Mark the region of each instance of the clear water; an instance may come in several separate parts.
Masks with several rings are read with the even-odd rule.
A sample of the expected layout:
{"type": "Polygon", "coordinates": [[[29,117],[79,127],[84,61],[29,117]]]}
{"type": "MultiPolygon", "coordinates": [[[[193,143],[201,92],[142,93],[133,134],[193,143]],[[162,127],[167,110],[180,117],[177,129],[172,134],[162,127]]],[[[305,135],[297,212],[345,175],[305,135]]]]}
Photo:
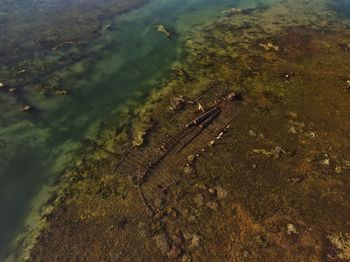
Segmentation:
{"type": "MultiPolygon", "coordinates": [[[[239,6],[252,7],[273,1],[201,0],[151,0],[148,4],[118,18],[117,30],[109,32],[89,44],[91,50],[98,49],[98,53],[76,64],[75,68],[85,70],[87,62],[89,71],[79,79],[74,79],[66,82],[73,86],[71,95],[64,97],[44,99],[30,92],[25,92],[26,100],[40,109],[34,114],[21,114],[11,98],[6,94],[0,92],[0,108],[3,113],[0,118],[0,261],[4,255],[6,247],[21,230],[26,218],[34,218],[30,215],[46,200],[45,186],[57,177],[71,161],[70,153],[74,151],[84,137],[93,137],[101,121],[124,121],[120,119],[115,119],[116,113],[122,106],[145,100],[149,91],[158,87],[159,80],[169,72],[172,63],[181,59],[181,41],[193,26],[202,24],[219,15],[224,8],[239,6]],[[176,32],[176,37],[169,39],[154,30],[154,24],[163,24],[176,32]]],[[[36,13],[36,6],[20,6],[23,10],[19,9],[15,12],[36,13]]],[[[64,8],[64,0],[55,2],[57,8],[64,8]]],[[[19,0],[15,0],[8,5],[24,2],[19,0]]]]}

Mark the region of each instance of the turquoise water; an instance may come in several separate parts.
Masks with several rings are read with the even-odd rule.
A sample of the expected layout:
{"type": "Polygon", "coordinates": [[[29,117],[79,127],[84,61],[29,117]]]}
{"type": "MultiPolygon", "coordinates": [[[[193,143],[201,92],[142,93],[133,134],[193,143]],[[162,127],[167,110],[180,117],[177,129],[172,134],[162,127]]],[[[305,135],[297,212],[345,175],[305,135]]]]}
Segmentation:
{"type": "Polygon", "coordinates": [[[70,85],[71,92],[69,96],[49,98],[46,99],[30,90],[30,86],[24,88],[20,95],[37,109],[31,115],[19,112],[15,99],[4,92],[0,93],[1,109],[3,113],[0,117],[0,215],[0,261],[5,253],[5,248],[23,229],[24,221],[36,224],[31,215],[44,203],[48,195],[44,186],[53,181],[71,162],[71,154],[76,149],[83,138],[94,138],[102,121],[110,121],[122,124],[124,120],[118,118],[118,110],[134,103],[141,103],[147,99],[147,94],[159,86],[159,81],[169,73],[172,63],[181,60],[181,42],[192,28],[221,15],[221,11],[226,8],[238,6],[253,7],[263,2],[259,1],[211,0],[166,0],[168,1],[152,0],[149,3],[112,21],[116,30],[108,31],[89,43],[87,50],[91,50],[91,55],[66,69],[67,78],[61,85],[70,85]],[[177,33],[170,40],[154,29],[154,24],[162,24],[177,33]],[[76,69],[77,77],[72,77],[76,69]]]}

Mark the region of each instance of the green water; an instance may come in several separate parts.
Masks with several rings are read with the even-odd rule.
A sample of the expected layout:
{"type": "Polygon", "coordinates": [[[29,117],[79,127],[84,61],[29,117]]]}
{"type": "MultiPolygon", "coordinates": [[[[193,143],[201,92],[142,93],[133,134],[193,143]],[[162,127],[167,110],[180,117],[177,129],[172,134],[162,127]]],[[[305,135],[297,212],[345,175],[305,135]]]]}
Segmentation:
{"type": "Polygon", "coordinates": [[[4,92],[0,93],[1,108],[0,125],[0,215],[0,261],[5,253],[5,248],[16,235],[23,231],[23,223],[47,198],[42,189],[57,177],[72,161],[71,154],[76,149],[83,138],[94,137],[102,121],[110,121],[122,124],[124,120],[118,118],[118,111],[133,104],[145,101],[149,92],[159,87],[159,81],[170,73],[171,64],[181,59],[181,43],[192,27],[200,25],[220,15],[225,8],[240,6],[255,7],[264,1],[206,0],[166,0],[153,0],[138,9],[124,15],[111,22],[116,25],[116,30],[108,31],[89,43],[85,50],[91,50],[91,55],[61,72],[68,74],[62,86],[70,84],[70,96],[49,98],[45,99],[37,93],[31,92],[30,87],[24,88],[20,95],[37,109],[33,114],[20,113],[15,99],[4,92]],[[177,33],[170,40],[154,29],[154,24],[162,24],[177,33]],[[76,69],[77,77],[72,77],[76,69]]]}

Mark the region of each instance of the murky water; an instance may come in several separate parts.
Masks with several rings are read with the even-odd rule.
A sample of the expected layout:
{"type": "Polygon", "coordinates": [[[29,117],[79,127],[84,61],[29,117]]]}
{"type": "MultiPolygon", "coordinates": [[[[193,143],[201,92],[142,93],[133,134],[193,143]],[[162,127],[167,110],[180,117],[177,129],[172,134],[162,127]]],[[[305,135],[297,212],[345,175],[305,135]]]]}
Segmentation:
{"type": "Polygon", "coordinates": [[[350,1],[348,0],[337,0],[333,1],[330,1],[329,3],[330,7],[336,11],[339,14],[347,18],[350,18],[350,1]]]}
{"type": "MultiPolygon", "coordinates": [[[[41,61],[56,61],[60,55],[71,52],[85,52],[85,57],[63,68],[60,77],[61,89],[70,89],[69,96],[43,98],[38,92],[33,92],[32,87],[39,84],[35,81],[27,86],[20,86],[17,98],[5,91],[0,93],[1,106],[0,127],[0,199],[0,260],[8,243],[20,232],[25,218],[36,210],[46,199],[47,193],[43,187],[59,175],[72,160],[70,155],[77,147],[83,138],[94,136],[102,121],[112,121],[124,123],[125,119],[118,119],[118,111],[133,104],[143,102],[149,91],[159,86],[159,81],[169,73],[172,64],[181,58],[181,41],[192,27],[206,22],[220,14],[223,9],[234,6],[253,7],[274,1],[197,0],[187,1],[167,0],[169,1],[153,0],[138,9],[114,19],[106,17],[102,23],[112,23],[112,30],[106,30],[85,44],[83,48],[68,48],[53,54],[37,47],[28,39],[28,46],[38,48],[32,52],[18,50],[12,55],[17,62],[29,57],[40,57],[41,61]],[[153,28],[157,24],[163,24],[176,33],[170,40],[153,28]],[[26,115],[18,110],[23,102],[32,105],[36,110],[26,115]]],[[[38,5],[36,1],[28,4],[23,1],[18,0],[0,4],[0,22],[6,26],[1,27],[6,36],[2,42],[9,46],[19,39],[23,40],[23,34],[27,35],[31,26],[23,23],[34,20],[32,30],[38,35],[36,27],[51,15],[53,5],[58,13],[65,12],[69,1],[45,1],[38,5]],[[15,9],[16,18],[13,22],[9,21],[9,12],[14,12],[15,9]],[[22,12],[26,19],[20,19],[22,12]]],[[[6,74],[2,72],[0,82],[7,83],[6,74]]],[[[72,30],[79,30],[82,24],[72,24],[72,30]]],[[[4,72],[10,64],[1,65],[4,72]]],[[[30,73],[31,63],[27,62],[26,66],[30,73]]],[[[60,21],[70,21],[70,16],[60,21]]],[[[11,56],[5,59],[12,62],[11,56]]],[[[99,7],[102,11],[106,6],[99,7]]],[[[43,39],[48,36],[43,33],[43,39]]],[[[51,78],[49,73],[45,78],[51,78]]],[[[50,22],[55,23],[53,18],[50,22]]]]}

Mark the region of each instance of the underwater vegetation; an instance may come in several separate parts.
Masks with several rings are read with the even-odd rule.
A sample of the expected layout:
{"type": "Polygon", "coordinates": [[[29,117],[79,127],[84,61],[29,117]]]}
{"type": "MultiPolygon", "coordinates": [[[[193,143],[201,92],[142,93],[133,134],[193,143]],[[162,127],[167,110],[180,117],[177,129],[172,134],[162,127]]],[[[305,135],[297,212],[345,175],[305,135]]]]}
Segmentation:
{"type": "MultiPolygon", "coordinates": [[[[37,261],[292,261],[350,261],[350,133],[350,74],[350,21],[330,7],[330,2],[321,0],[284,0],[270,5],[246,6],[241,3],[225,6],[210,23],[200,24],[186,29],[186,34],[177,39],[176,30],[158,21],[152,27],[153,33],[167,43],[180,42],[182,60],[169,64],[170,69],[165,76],[155,82],[159,87],[152,90],[142,104],[132,103],[118,109],[118,118],[107,118],[95,131],[95,135],[83,139],[74,151],[72,160],[59,180],[55,192],[42,208],[42,218],[34,233],[20,245],[14,257],[18,260],[37,261]]],[[[69,96],[70,90],[52,90],[49,95],[69,96]]],[[[35,116],[30,108],[21,107],[22,111],[35,116]]],[[[67,41],[68,48],[74,53],[74,46],[67,41]]],[[[71,67],[65,63],[63,70],[71,67]]]]}

